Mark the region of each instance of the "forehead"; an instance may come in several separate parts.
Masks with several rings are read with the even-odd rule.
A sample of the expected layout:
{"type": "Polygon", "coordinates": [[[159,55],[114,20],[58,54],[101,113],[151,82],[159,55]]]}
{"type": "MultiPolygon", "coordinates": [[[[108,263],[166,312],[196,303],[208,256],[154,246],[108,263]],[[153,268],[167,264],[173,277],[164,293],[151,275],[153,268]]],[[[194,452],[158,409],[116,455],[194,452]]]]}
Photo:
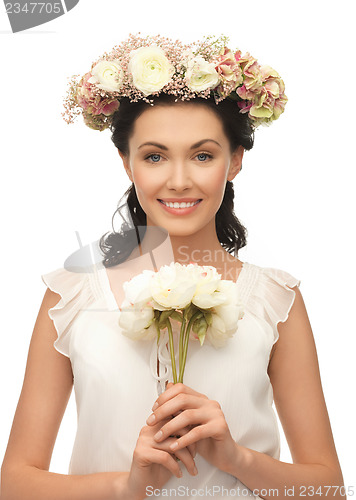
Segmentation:
{"type": "Polygon", "coordinates": [[[156,105],[152,106],[146,110],[136,119],[132,136],[133,141],[140,140],[148,135],[152,138],[156,138],[171,140],[178,138],[185,138],[193,143],[196,137],[198,141],[203,136],[223,140],[225,136],[222,123],[218,116],[208,107],[201,104],[195,104],[184,102],[165,105],[156,105]]]}

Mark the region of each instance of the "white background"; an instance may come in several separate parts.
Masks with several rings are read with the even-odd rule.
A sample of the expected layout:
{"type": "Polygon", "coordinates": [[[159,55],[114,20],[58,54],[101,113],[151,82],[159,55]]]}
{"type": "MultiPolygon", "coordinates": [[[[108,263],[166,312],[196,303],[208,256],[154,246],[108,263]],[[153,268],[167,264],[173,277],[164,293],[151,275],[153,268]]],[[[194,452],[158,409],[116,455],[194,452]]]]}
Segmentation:
{"type": "MultiPolygon", "coordinates": [[[[153,1],[120,2],[116,0],[82,0],[72,11],[57,20],[22,33],[12,34],[3,7],[0,14],[1,172],[1,277],[2,309],[0,347],[1,414],[0,419],[0,458],[2,462],[22,385],[31,334],[45,290],[41,275],[62,266],[66,257],[79,248],[75,232],[79,232],[83,245],[95,240],[111,228],[111,217],[118,201],[130,184],[111,141],[109,131],[97,132],[85,127],[80,119],[70,127],[61,119],[62,99],[67,89],[67,76],[87,73],[92,62],[131,33],[159,34],[189,42],[210,34],[230,35],[230,47],[248,51],[264,64],[273,66],[284,79],[289,100],[284,115],[270,127],[257,130],[254,150],[246,153],[242,173],[235,178],[235,212],[249,230],[248,245],[238,254],[241,260],[263,266],[284,269],[301,280],[301,289],[315,336],[325,397],[346,486],[356,486],[354,410],[355,362],[355,266],[354,205],[355,175],[355,75],[353,1],[257,1],[249,2],[179,2],[153,1]]],[[[76,427],[75,401],[72,394],[55,446],[50,471],[67,473],[76,427]]],[[[286,442],[283,438],[281,460],[291,461],[286,442]]]]}

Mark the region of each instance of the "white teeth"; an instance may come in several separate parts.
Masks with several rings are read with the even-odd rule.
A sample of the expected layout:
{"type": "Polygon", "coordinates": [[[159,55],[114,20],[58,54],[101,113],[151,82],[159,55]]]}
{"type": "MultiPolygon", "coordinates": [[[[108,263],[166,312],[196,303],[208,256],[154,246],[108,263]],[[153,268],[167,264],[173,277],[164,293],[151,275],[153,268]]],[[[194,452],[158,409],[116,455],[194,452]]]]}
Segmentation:
{"type": "Polygon", "coordinates": [[[198,200],[195,202],[184,202],[180,203],[176,202],[166,202],[162,200],[161,202],[167,206],[173,208],[183,208],[190,207],[198,203],[200,201],[198,200]]]}

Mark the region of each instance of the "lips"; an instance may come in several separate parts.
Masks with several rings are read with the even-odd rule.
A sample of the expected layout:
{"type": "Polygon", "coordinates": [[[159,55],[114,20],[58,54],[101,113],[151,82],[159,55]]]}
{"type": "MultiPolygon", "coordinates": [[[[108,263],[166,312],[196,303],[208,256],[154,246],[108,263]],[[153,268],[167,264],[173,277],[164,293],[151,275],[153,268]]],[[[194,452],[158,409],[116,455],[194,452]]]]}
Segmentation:
{"type": "Polygon", "coordinates": [[[193,203],[194,204],[184,208],[191,208],[191,206],[193,206],[199,203],[203,199],[199,199],[190,201],[169,201],[158,199],[158,201],[162,203],[164,205],[168,207],[170,206],[165,204],[169,203],[173,203],[171,204],[178,203],[189,203],[189,204],[193,203]]]}
{"type": "Polygon", "coordinates": [[[158,199],[158,201],[169,203],[169,202],[172,203],[178,202],[176,203],[182,203],[184,202],[189,203],[193,202],[202,201],[202,199],[174,199],[176,200],[170,199],[171,200],[163,199],[158,199]]]}
{"type": "Polygon", "coordinates": [[[196,211],[199,206],[202,200],[198,200],[195,202],[191,202],[194,203],[190,206],[183,207],[179,208],[179,207],[175,208],[165,204],[162,200],[157,199],[160,203],[162,205],[162,209],[168,213],[178,216],[186,216],[196,211]]]}

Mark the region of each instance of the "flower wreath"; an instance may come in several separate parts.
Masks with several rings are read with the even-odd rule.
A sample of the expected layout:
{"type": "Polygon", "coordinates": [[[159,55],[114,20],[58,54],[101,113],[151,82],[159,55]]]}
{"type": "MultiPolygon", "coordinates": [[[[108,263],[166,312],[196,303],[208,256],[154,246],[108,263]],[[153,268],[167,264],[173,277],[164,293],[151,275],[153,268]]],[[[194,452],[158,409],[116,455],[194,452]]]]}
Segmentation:
{"type": "Polygon", "coordinates": [[[255,129],[261,124],[269,125],[283,113],[287,100],[284,82],[276,71],[269,66],[262,66],[248,53],[242,56],[240,49],[233,51],[227,47],[230,38],[222,35],[218,37],[207,36],[201,41],[190,44],[184,44],[159,35],[143,37],[131,34],[127,39],[93,63],[90,70],[84,76],[74,75],[70,79],[68,92],[64,100],[65,111],[62,115],[67,124],[72,123],[78,115],[82,114],[86,125],[93,129],[102,131],[110,126],[113,115],[118,108],[123,97],[128,97],[132,103],[142,100],[153,105],[151,97],[157,96],[162,92],[173,95],[182,100],[189,100],[198,97],[208,98],[213,96],[216,104],[227,98],[234,100],[242,113],[247,113],[255,129]]]}

